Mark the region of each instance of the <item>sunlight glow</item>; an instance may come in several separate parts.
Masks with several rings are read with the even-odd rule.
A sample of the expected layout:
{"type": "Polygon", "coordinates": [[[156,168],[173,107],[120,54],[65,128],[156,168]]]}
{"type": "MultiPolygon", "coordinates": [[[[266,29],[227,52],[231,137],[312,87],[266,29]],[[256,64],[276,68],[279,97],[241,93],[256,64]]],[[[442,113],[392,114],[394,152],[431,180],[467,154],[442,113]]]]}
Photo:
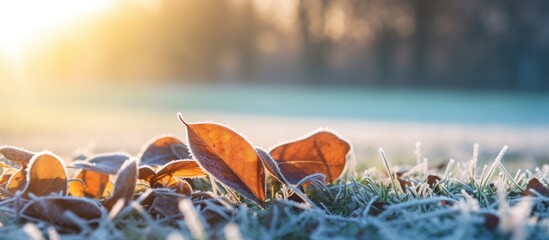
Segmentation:
{"type": "Polygon", "coordinates": [[[22,50],[25,46],[31,43],[40,41],[40,37],[57,29],[71,22],[101,11],[106,9],[113,5],[115,1],[111,0],[74,1],[70,0],[50,0],[46,1],[36,0],[0,0],[0,55],[4,55],[11,59],[14,63],[20,61],[22,50]]]}

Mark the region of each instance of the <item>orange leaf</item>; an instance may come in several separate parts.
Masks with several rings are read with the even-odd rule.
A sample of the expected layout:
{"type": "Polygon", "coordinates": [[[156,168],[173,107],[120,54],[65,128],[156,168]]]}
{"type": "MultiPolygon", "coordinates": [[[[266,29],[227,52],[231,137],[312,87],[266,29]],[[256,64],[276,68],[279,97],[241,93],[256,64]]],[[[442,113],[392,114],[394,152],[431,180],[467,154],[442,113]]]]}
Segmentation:
{"type": "Polygon", "coordinates": [[[5,145],[0,147],[0,155],[5,156],[3,157],[10,161],[14,162],[24,167],[26,167],[29,163],[31,159],[35,154],[35,153],[29,151],[21,148],[10,146],[5,145]]]}
{"type": "Polygon", "coordinates": [[[46,196],[52,193],[58,193],[65,194],[67,191],[67,173],[63,161],[59,157],[48,151],[44,151],[36,154],[30,162],[27,174],[27,182],[23,195],[27,196],[31,193],[37,196],[46,196]]]}
{"type": "Polygon", "coordinates": [[[296,184],[302,179],[312,174],[321,173],[325,175],[328,182],[332,182],[339,178],[345,168],[346,160],[346,156],[350,150],[350,144],[346,141],[341,139],[333,133],[326,131],[319,131],[308,137],[281,145],[271,150],[270,154],[277,163],[282,173],[288,182],[292,184],[296,184]]]}
{"type": "Polygon", "coordinates": [[[210,174],[220,182],[236,191],[245,197],[263,206],[265,199],[265,174],[263,166],[257,154],[252,146],[241,136],[229,128],[217,124],[207,123],[189,124],[185,122],[179,113],[179,117],[186,126],[190,148],[192,153],[203,169],[210,174]]]}
{"type": "Polygon", "coordinates": [[[151,182],[151,180],[156,174],[155,170],[149,166],[140,166],[138,170],[138,179],[144,180],[148,182],[151,182]]]}
{"type": "Polygon", "coordinates": [[[105,207],[110,210],[118,200],[123,199],[125,203],[129,203],[132,199],[135,190],[138,173],[137,162],[135,158],[130,158],[124,163],[118,172],[117,177],[115,183],[114,190],[110,198],[105,201],[104,204],[105,207]]]}
{"type": "Polygon", "coordinates": [[[25,188],[26,184],[26,171],[25,169],[21,169],[11,175],[10,179],[8,181],[6,188],[9,192],[14,193],[25,188]]]}
{"type": "Polygon", "coordinates": [[[184,153],[185,146],[179,139],[174,136],[166,135],[163,135],[156,137],[147,144],[145,145],[146,147],[140,155],[140,165],[149,165],[153,166],[158,165],[163,165],[171,161],[181,159],[186,159],[190,158],[190,154],[188,152],[184,153]],[[176,149],[177,153],[173,149],[173,145],[182,146],[176,149]]]}
{"type": "Polygon", "coordinates": [[[87,199],[57,196],[52,196],[48,197],[41,197],[33,200],[23,207],[21,212],[25,218],[38,219],[49,222],[51,224],[69,227],[79,227],[72,219],[65,216],[63,212],[70,211],[81,219],[89,220],[98,219],[102,216],[102,213],[100,207],[97,203],[87,199]]]}
{"type": "Polygon", "coordinates": [[[73,181],[69,183],[69,192],[72,196],[81,197],[85,197],[98,198],[102,197],[104,191],[109,181],[109,175],[107,174],[86,170],[81,170],[77,173],[75,178],[82,180],[85,184],[85,187],[80,181],[73,181]]]}
{"type": "Polygon", "coordinates": [[[165,165],[156,173],[151,182],[156,182],[166,177],[179,177],[186,178],[203,177],[207,175],[198,164],[195,160],[186,159],[188,160],[180,160],[171,162],[165,165]]]}
{"type": "Polygon", "coordinates": [[[104,153],[102,154],[97,154],[93,156],[86,160],[82,160],[74,161],[70,164],[69,168],[79,168],[92,171],[113,175],[117,173],[126,160],[130,159],[132,157],[126,153],[104,153]]]}

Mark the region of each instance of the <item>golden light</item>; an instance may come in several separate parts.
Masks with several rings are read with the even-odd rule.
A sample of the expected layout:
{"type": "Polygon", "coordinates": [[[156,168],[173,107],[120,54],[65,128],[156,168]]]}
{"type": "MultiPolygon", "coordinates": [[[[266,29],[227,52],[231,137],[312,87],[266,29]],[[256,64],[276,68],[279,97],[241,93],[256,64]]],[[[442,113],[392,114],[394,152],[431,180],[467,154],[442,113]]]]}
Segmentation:
{"type": "Polygon", "coordinates": [[[24,48],[30,44],[39,42],[46,36],[60,29],[64,26],[74,21],[83,19],[108,8],[114,4],[115,0],[100,0],[84,1],[62,0],[0,0],[0,54],[11,60],[12,64],[16,65],[21,59],[24,48]]]}

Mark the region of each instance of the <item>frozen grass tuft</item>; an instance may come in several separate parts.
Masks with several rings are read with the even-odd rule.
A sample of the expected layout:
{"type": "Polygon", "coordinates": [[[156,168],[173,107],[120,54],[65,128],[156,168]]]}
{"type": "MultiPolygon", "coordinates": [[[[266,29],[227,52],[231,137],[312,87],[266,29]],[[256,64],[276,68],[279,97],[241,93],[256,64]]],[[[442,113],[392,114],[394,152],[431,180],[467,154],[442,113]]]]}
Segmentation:
{"type": "MultiPolygon", "coordinates": [[[[381,148],[379,152],[385,169],[372,168],[355,172],[331,185],[324,185],[318,176],[311,176],[304,189],[298,186],[278,186],[269,190],[269,199],[265,210],[247,201],[233,192],[215,184],[210,184],[215,188],[203,189],[215,192],[216,198],[203,200],[199,203],[184,199],[177,205],[182,215],[166,217],[156,214],[141,202],[152,192],[147,190],[141,197],[125,206],[121,202],[114,205],[110,213],[105,212],[100,220],[90,225],[82,222],[80,229],[72,230],[51,226],[44,222],[24,222],[20,220],[18,214],[5,206],[16,203],[12,200],[0,202],[0,238],[19,239],[227,239],[358,239],[549,239],[549,197],[531,189],[526,190],[529,179],[536,178],[547,187],[549,180],[549,164],[531,171],[522,169],[512,174],[504,167],[505,146],[490,166],[478,167],[478,144],[470,161],[450,160],[444,168],[429,167],[427,159],[422,156],[419,142],[416,146],[415,157],[408,160],[416,164],[405,171],[398,173],[381,148]],[[436,182],[427,182],[428,175],[435,175],[441,178],[436,182]],[[532,191],[532,196],[521,196],[522,191],[532,191]],[[409,185],[401,185],[402,178],[408,181],[409,185]]],[[[76,216],[66,213],[79,221],[76,216]]]]}

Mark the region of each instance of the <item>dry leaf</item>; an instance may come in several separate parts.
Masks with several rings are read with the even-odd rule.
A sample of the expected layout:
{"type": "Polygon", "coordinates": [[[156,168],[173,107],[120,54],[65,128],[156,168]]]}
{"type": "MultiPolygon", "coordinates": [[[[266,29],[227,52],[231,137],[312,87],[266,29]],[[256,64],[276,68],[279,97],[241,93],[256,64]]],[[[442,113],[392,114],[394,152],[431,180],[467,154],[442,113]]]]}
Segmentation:
{"type": "Polygon", "coordinates": [[[165,165],[160,169],[158,171],[155,175],[150,182],[153,183],[162,183],[162,181],[166,181],[171,178],[176,177],[187,178],[202,177],[207,176],[205,172],[203,172],[201,168],[196,161],[187,159],[188,160],[180,160],[171,162],[165,165]]]}
{"type": "Polygon", "coordinates": [[[118,172],[117,177],[115,183],[114,190],[110,198],[105,201],[104,204],[105,207],[110,210],[119,199],[124,199],[125,203],[129,203],[132,199],[135,190],[138,173],[137,162],[135,158],[130,158],[124,163],[118,172]]]}
{"type": "Polygon", "coordinates": [[[350,150],[350,144],[346,141],[341,139],[333,133],[326,131],[319,131],[312,135],[303,139],[283,144],[270,151],[270,154],[277,163],[282,173],[288,182],[296,185],[299,181],[307,176],[318,173],[324,174],[329,182],[335,181],[343,172],[346,162],[346,156],[350,150]]]}
{"type": "Polygon", "coordinates": [[[64,215],[64,212],[69,211],[81,219],[88,220],[98,219],[101,218],[102,214],[100,207],[97,203],[87,199],[56,196],[49,197],[43,197],[37,198],[28,203],[21,211],[22,215],[28,218],[44,220],[51,224],[69,227],[77,227],[77,225],[69,218],[64,215]]]}
{"type": "Polygon", "coordinates": [[[5,145],[0,147],[0,155],[5,156],[3,157],[10,161],[14,162],[24,167],[26,167],[29,163],[32,158],[32,157],[36,154],[32,152],[21,148],[10,146],[5,145]]]}
{"type": "Polygon", "coordinates": [[[151,206],[151,208],[165,217],[172,217],[181,216],[181,212],[178,207],[179,201],[187,197],[180,194],[169,192],[162,192],[164,193],[156,192],[154,200],[151,206]]]}
{"type": "Polygon", "coordinates": [[[288,184],[288,181],[286,180],[279,167],[275,160],[270,156],[270,154],[263,150],[258,148],[256,148],[256,152],[258,155],[268,173],[275,178],[280,182],[284,184],[288,184]]]}
{"type": "Polygon", "coordinates": [[[151,165],[149,166],[163,165],[171,161],[181,159],[186,159],[190,158],[188,151],[185,154],[181,146],[186,147],[179,139],[174,136],[166,135],[162,135],[157,137],[156,137],[147,144],[145,145],[146,147],[140,155],[140,165],[151,165]],[[180,146],[176,148],[177,156],[172,147],[174,145],[180,146]]]}
{"type": "Polygon", "coordinates": [[[126,160],[130,159],[132,157],[126,153],[104,153],[102,154],[98,154],[91,157],[86,160],[82,161],[75,161],[70,164],[69,168],[77,168],[113,175],[117,173],[126,160]]]}
{"type": "Polygon", "coordinates": [[[103,196],[104,191],[109,181],[109,175],[107,174],[86,170],[81,170],[77,173],[75,178],[79,179],[83,181],[85,185],[78,181],[73,181],[69,183],[69,192],[72,196],[81,197],[99,198],[103,196]]]}
{"type": "Polygon", "coordinates": [[[406,189],[406,187],[410,187],[412,186],[412,182],[410,182],[410,181],[400,177],[397,177],[397,179],[402,190],[405,191],[406,189]]]}
{"type": "Polygon", "coordinates": [[[67,191],[67,175],[63,160],[62,160],[51,152],[45,151],[36,154],[30,162],[27,172],[27,183],[22,196],[27,196],[31,193],[37,196],[46,196],[52,193],[61,193],[63,196],[67,191]]]}
{"type": "Polygon", "coordinates": [[[140,166],[138,170],[138,179],[148,181],[146,182],[151,182],[151,180],[156,174],[155,170],[149,166],[140,166]]]}
{"type": "Polygon", "coordinates": [[[532,189],[534,190],[540,194],[544,196],[549,196],[549,188],[548,188],[541,183],[537,178],[533,178],[528,182],[527,187],[524,191],[521,192],[522,197],[523,196],[534,196],[536,195],[532,192],[528,190],[530,189],[532,189]]]}
{"type": "Polygon", "coordinates": [[[25,169],[20,169],[22,170],[19,170],[13,174],[11,176],[7,184],[6,188],[9,192],[14,193],[15,193],[19,190],[23,190],[25,188],[26,184],[26,173],[25,169]]]}
{"type": "Polygon", "coordinates": [[[186,144],[174,144],[172,145],[171,146],[172,151],[178,158],[179,159],[190,159],[192,158],[189,150],[186,144]]]}
{"type": "Polygon", "coordinates": [[[252,146],[241,136],[229,128],[216,124],[210,123],[188,124],[179,116],[182,122],[186,125],[189,143],[192,154],[200,164],[202,168],[223,184],[233,189],[245,197],[263,206],[265,199],[265,175],[264,168],[257,154],[252,146]]]}
{"type": "Polygon", "coordinates": [[[432,188],[433,187],[437,184],[437,182],[441,181],[441,178],[435,175],[428,175],[427,180],[428,185],[432,188]]]}

